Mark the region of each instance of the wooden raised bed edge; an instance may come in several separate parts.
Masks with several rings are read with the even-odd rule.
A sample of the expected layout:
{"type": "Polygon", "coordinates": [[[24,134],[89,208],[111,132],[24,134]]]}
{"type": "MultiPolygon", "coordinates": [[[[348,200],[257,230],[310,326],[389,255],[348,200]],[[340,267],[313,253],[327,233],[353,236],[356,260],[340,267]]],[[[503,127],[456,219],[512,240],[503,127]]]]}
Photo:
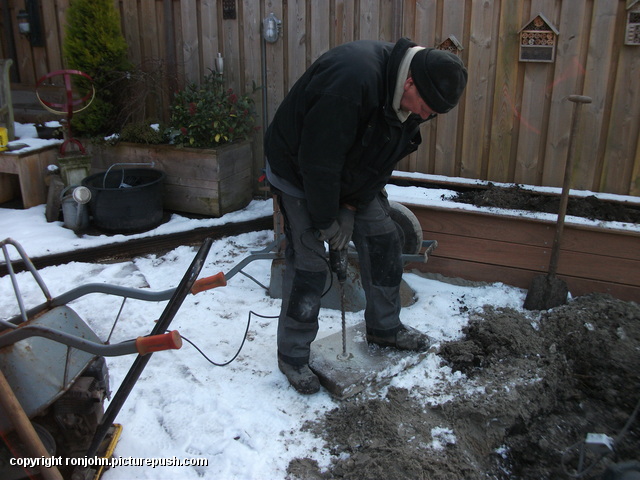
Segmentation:
{"type": "MultiPolygon", "coordinates": [[[[406,204],[417,217],[421,225],[425,239],[434,239],[438,241],[438,247],[430,256],[427,264],[413,264],[406,266],[427,273],[437,273],[447,277],[461,278],[474,281],[499,282],[527,289],[535,276],[547,274],[556,221],[532,218],[525,211],[521,215],[509,215],[443,207],[406,204]]],[[[629,301],[640,301],[640,232],[628,230],[585,225],[566,222],[560,250],[557,276],[567,282],[571,294],[575,296],[596,292],[608,293],[617,298],[629,301]]],[[[442,184],[438,188],[451,188],[451,184],[442,184]]],[[[470,184],[469,188],[479,188],[470,184]]]]}

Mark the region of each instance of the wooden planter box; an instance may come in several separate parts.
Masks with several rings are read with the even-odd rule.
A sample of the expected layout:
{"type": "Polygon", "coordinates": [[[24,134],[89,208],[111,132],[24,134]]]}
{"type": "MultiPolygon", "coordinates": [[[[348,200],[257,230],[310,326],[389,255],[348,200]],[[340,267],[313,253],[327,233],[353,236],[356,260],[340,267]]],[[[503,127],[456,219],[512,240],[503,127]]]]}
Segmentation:
{"type": "Polygon", "coordinates": [[[253,192],[252,175],[252,159],[251,142],[245,141],[213,149],[178,148],[167,145],[148,145],[122,142],[114,146],[95,145],[91,147],[93,158],[92,167],[93,173],[104,171],[115,163],[154,163],[154,168],[164,171],[166,175],[164,192],[164,207],[169,210],[219,217],[225,214],[245,207],[251,201],[253,192]]]}
{"type": "MultiPolygon", "coordinates": [[[[403,202],[417,217],[420,222],[425,239],[437,240],[439,246],[430,256],[427,264],[413,264],[408,267],[425,272],[438,273],[448,277],[456,277],[474,281],[499,282],[518,287],[528,289],[534,276],[545,275],[548,269],[556,225],[555,220],[537,219],[523,211],[521,215],[490,213],[462,209],[408,204],[403,202]]],[[[572,295],[576,296],[594,292],[608,293],[619,299],[640,302],[640,232],[626,229],[578,224],[566,219],[560,251],[557,276],[566,282],[572,295]]],[[[445,184],[440,188],[450,188],[445,184]]]]}

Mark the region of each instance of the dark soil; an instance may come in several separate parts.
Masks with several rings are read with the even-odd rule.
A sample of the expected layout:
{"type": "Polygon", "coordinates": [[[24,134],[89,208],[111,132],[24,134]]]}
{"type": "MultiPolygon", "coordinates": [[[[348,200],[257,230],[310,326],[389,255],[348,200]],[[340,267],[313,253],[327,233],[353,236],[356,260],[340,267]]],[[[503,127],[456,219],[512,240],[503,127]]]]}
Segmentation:
{"type": "MultiPolygon", "coordinates": [[[[489,183],[487,188],[459,192],[449,200],[480,206],[513,209],[557,214],[559,209],[560,197],[556,195],[534,193],[517,185],[510,187],[499,187],[489,183]]],[[[567,207],[567,215],[582,217],[593,220],[612,221],[631,223],[640,223],[640,205],[616,202],[599,199],[593,195],[579,198],[570,196],[567,207]]]]}
{"type": "Polygon", "coordinates": [[[638,417],[640,395],[640,306],[633,302],[623,302],[606,295],[596,294],[577,298],[556,309],[540,312],[518,311],[487,306],[480,312],[471,313],[462,339],[442,345],[439,355],[442,362],[466,376],[466,381],[449,385],[450,400],[433,406],[416,391],[390,389],[384,398],[354,398],[328,413],[324,419],[306,427],[325,440],[333,462],[328,471],[321,471],[311,459],[296,459],[289,465],[289,479],[501,479],[638,479],[611,472],[640,465],[640,421],[638,417]],[[604,434],[601,451],[597,442],[588,447],[584,445],[588,434],[604,434]],[[433,448],[433,441],[438,441],[441,448],[433,448]],[[451,430],[437,430],[447,424],[451,430]]]}
{"type": "MultiPolygon", "coordinates": [[[[439,355],[442,363],[463,374],[467,380],[449,385],[450,401],[433,405],[417,391],[390,389],[383,398],[366,399],[361,396],[344,403],[307,428],[324,440],[333,462],[328,470],[320,470],[312,459],[295,459],[289,466],[289,479],[339,479],[536,480],[580,479],[640,480],[640,304],[615,299],[606,295],[594,294],[573,299],[567,304],[548,311],[519,311],[485,306],[482,312],[471,312],[462,339],[442,345],[439,355]]],[[[558,213],[559,196],[532,193],[517,186],[505,188],[490,184],[487,188],[458,193],[453,200],[483,206],[553,213],[558,213]]],[[[587,197],[569,200],[567,214],[596,220],[640,223],[640,207],[587,197]]]]}

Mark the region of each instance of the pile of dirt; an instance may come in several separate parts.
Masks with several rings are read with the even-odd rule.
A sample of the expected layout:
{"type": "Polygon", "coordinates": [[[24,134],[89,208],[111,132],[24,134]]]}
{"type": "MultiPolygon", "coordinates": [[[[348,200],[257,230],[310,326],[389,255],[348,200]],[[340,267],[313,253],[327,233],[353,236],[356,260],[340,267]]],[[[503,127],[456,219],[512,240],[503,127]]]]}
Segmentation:
{"type": "MultiPolygon", "coordinates": [[[[521,210],[557,214],[559,207],[560,200],[559,196],[532,192],[517,185],[509,187],[499,187],[490,182],[486,188],[476,189],[460,192],[448,199],[457,202],[479,206],[521,210]]],[[[640,209],[639,205],[634,205],[600,199],[593,195],[581,198],[569,197],[567,209],[567,215],[582,217],[593,220],[612,221],[631,223],[640,223],[640,209]]]]}
{"type": "MultiPolygon", "coordinates": [[[[461,339],[443,345],[439,354],[445,364],[466,376],[467,380],[449,385],[450,400],[433,406],[417,391],[390,389],[384,398],[367,399],[361,396],[344,403],[307,428],[325,440],[334,461],[328,471],[323,471],[310,459],[296,459],[289,465],[289,478],[294,479],[500,479],[536,479],[601,478],[606,469],[634,468],[640,464],[640,418],[636,418],[640,404],[640,306],[634,302],[623,302],[601,293],[576,298],[566,305],[544,312],[524,312],[487,306],[481,312],[470,312],[470,319],[461,339]],[[605,434],[602,454],[585,446],[586,434],[605,434]]],[[[622,479],[616,475],[605,478],[622,479]]]]}

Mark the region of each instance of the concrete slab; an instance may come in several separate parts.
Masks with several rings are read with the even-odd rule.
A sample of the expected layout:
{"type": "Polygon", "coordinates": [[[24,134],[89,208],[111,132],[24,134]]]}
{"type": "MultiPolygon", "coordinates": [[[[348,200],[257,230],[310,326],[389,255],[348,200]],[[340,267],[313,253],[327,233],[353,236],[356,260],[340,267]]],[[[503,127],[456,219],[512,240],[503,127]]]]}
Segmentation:
{"type": "Polygon", "coordinates": [[[322,386],[327,389],[332,396],[339,399],[345,399],[353,396],[370,387],[382,387],[389,383],[392,378],[406,369],[414,366],[424,359],[428,352],[421,353],[402,351],[391,348],[383,348],[375,345],[369,346],[366,341],[365,330],[365,325],[362,323],[357,325],[347,328],[347,353],[349,358],[345,360],[341,359],[343,351],[341,331],[315,341],[311,346],[310,367],[319,378],[322,386]]]}

